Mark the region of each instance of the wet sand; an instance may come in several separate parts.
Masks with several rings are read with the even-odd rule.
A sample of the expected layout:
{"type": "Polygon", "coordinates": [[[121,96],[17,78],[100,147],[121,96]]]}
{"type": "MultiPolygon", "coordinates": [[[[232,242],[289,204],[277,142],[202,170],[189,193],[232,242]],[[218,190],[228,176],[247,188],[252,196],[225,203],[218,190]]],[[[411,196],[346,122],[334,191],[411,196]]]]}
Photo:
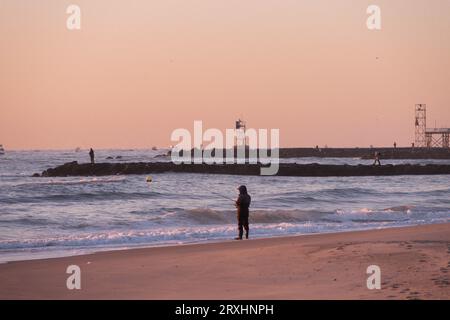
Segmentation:
{"type": "Polygon", "coordinates": [[[0,265],[0,299],[450,299],[450,223],[399,228],[339,233],[224,242],[103,252],[79,256],[7,263],[0,265]],[[81,290],[68,290],[66,286],[66,268],[70,265],[78,265],[81,269],[81,290]],[[369,265],[378,265],[381,269],[381,290],[368,290],[366,283],[368,276],[365,271],[369,265]]]}

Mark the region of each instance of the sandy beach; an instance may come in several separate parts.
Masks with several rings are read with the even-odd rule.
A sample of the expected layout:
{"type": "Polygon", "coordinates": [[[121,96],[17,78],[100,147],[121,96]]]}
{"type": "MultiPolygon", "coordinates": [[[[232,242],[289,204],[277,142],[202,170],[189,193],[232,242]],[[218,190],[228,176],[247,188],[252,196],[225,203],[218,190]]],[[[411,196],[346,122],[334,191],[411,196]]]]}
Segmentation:
{"type": "Polygon", "coordinates": [[[450,224],[431,225],[329,234],[323,234],[250,240],[151,248],[104,252],[80,256],[15,262],[0,265],[0,299],[7,299],[450,299],[450,224]],[[81,290],[68,290],[66,286],[66,268],[70,265],[78,265],[81,269],[81,290]],[[365,271],[369,265],[378,265],[381,270],[381,290],[368,290],[366,283],[368,276],[365,271]]]}

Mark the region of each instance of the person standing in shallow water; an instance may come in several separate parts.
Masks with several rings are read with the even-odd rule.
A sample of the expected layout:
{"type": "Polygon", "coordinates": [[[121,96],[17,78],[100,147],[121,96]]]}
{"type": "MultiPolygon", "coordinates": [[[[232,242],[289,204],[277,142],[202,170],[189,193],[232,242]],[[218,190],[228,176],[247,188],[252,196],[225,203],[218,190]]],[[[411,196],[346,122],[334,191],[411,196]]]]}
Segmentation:
{"type": "Polygon", "coordinates": [[[91,164],[94,164],[95,162],[95,158],[94,160],[95,154],[94,156],[94,151],[91,147],[89,153],[91,164]]]}
{"type": "Polygon", "coordinates": [[[237,198],[236,203],[237,213],[238,227],[239,235],[234,240],[242,240],[243,234],[243,228],[246,232],[246,240],[249,236],[249,221],[248,223],[249,215],[249,207],[251,202],[251,198],[247,191],[247,187],[243,185],[238,188],[239,192],[238,200],[237,198]]]}

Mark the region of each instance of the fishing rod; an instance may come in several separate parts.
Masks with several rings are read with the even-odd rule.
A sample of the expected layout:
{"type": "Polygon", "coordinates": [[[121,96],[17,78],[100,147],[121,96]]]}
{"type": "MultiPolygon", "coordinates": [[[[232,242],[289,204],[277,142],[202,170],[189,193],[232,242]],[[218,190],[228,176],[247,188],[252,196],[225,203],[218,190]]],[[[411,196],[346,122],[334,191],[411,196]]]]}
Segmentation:
{"type": "Polygon", "coordinates": [[[219,193],[213,191],[212,193],[217,195],[223,198],[231,201],[236,202],[236,200],[229,197],[223,195],[219,193]]]}
{"type": "Polygon", "coordinates": [[[211,191],[211,193],[212,193],[223,198],[231,201],[236,202],[236,199],[235,199],[225,196],[224,195],[214,191],[211,191]]]}
{"type": "MultiPolygon", "coordinates": [[[[218,196],[233,202],[234,203],[236,203],[236,199],[235,199],[225,196],[224,195],[214,191],[212,191],[210,192],[218,196]]],[[[153,182],[153,177],[151,176],[147,176],[146,178],[146,182],[150,184],[151,183],[153,182]]],[[[159,190],[163,189],[163,191],[167,191],[169,190],[164,190],[164,188],[159,188],[159,190]]]]}

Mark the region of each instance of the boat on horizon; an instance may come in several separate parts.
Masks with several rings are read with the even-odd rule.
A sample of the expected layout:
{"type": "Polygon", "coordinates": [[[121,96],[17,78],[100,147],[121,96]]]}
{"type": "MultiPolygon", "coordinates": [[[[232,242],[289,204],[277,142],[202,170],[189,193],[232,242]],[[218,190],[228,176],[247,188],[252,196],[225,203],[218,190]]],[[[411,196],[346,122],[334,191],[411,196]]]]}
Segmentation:
{"type": "Polygon", "coordinates": [[[2,144],[0,144],[0,155],[4,155],[5,153],[5,152],[4,148],[2,144]]]}

